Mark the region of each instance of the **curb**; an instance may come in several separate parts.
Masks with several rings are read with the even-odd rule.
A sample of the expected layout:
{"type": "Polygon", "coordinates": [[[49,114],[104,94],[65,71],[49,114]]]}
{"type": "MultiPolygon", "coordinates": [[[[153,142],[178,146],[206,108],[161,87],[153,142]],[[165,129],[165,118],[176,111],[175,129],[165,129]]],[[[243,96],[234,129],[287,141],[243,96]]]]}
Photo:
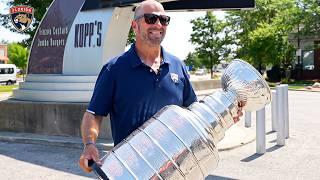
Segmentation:
{"type": "Polygon", "coordinates": [[[5,100],[9,98],[12,94],[13,93],[4,92],[0,92],[0,100],[5,100]]]}
{"type": "MultiPolygon", "coordinates": [[[[310,89],[312,90],[308,89],[290,89],[290,86],[288,86],[288,90],[291,91],[297,91],[310,92],[320,92],[320,90],[314,90],[310,89]]],[[[274,87],[270,87],[271,90],[276,90],[276,88],[274,87]]]]}
{"type": "Polygon", "coordinates": [[[289,89],[287,90],[293,91],[297,91],[310,92],[320,92],[319,90],[315,90],[305,89],[289,89]]]}
{"type": "MultiPolygon", "coordinates": [[[[83,146],[81,138],[76,137],[58,136],[52,136],[42,135],[27,133],[20,133],[4,132],[0,132],[0,141],[3,142],[19,143],[32,144],[44,145],[51,146],[65,147],[68,148],[81,149],[84,147],[83,146]]],[[[97,148],[102,151],[107,151],[113,148],[113,142],[109,140],[99,140],[97,144],[97,148]]]]}

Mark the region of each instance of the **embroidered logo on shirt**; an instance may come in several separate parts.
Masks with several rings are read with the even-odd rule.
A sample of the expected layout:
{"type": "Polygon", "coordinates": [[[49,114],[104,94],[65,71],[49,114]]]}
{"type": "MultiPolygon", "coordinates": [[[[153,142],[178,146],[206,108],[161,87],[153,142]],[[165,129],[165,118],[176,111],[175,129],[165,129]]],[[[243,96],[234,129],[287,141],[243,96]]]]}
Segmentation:
{"type": "Polygon", "coordinates": [[[174,83],[178,83],[178,74],[172,73],[170,73],[171,78],[174,83]]]}

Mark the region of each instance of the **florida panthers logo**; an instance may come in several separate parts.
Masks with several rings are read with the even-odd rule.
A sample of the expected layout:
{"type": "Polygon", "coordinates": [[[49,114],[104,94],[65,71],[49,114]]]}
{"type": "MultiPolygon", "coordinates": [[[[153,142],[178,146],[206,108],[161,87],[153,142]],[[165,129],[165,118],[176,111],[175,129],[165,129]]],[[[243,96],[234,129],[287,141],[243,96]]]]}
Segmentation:
{"type": "Polygon", "coordinates": [[[30,26],[32,22],[33,18],[33,13],[34,11],[32,7],[20,5],[21,6],[15,6],[10,8],[10,18],[12,22],[12,23],[17,31],[22,32],[28,29],[30,26]]]}

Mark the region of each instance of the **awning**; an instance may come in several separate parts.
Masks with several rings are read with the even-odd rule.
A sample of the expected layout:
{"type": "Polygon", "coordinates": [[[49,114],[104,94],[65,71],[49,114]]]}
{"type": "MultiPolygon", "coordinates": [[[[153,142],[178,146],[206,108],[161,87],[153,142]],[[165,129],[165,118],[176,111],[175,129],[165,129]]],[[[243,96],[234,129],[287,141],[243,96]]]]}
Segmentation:
{"type": "MultiPolygon", "coordinates": [[[[253,0],[159,0],[167,11],[186,11],[199,10],[222,9],[243,9],[254,8],[255,6],[255,1],[253,0]]],[[[121,7],[134,6],[138,3],[142,2],[144,0],[86,0],[81,10],[83,11],[88,10],[104,8],[113,7],[121,7]]]]}

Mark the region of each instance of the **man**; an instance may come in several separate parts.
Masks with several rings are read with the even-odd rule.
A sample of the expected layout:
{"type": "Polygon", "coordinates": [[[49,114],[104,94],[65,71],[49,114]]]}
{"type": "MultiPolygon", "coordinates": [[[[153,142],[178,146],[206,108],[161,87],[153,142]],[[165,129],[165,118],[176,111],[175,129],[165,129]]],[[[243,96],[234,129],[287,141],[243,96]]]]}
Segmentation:
{"type": "Polygon", "coordinates": [[[160,45],[165,36],[167,27],[170,21],[170,17],[166,15],[163,6],[155,0],[142,1],[136,8],[134,18],[131,25],[136,35],[136,41],[127,52],[113,59],[105,65],[101,71],[97,80],[93,95],[87,111],[84,115],[81,127],[81,131],[84,145],[84,149],[79,162],[82,169],[87,172],[92,171],[88,166],[88,160],[92,159],[100,164],[99,157],[99,153],[95,145],[96,140],[98,136],[102,117],[110,114],[110,119],[113,139],[115,145],[122,141],[126,137],[150,118],[163,107],[167,105],[173,104],[186,107],[197,100],[195,93],[188,78],[188,75],[185,67],[179,59],[165,51],[160,45]]]}

